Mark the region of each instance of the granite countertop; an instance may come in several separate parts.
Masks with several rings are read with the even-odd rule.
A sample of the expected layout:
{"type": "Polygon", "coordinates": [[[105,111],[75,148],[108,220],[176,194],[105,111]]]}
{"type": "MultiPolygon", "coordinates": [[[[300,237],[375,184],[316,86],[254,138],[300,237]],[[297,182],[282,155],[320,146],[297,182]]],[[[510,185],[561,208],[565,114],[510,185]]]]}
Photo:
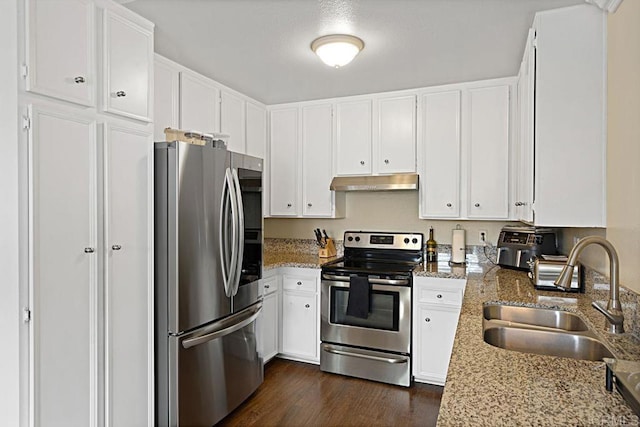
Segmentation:
{"type": "MultiPolygon", "coordinates": [[[[521,305],[558,307],[578,313],[618,358],[636,360],[640,359],[640,342],[628,332],[621,337],[614,337],[606,332],[604,316],[591,307],[591,291],[598,295],[598,283],[587,282],[587,295],[535,290],[525,273],[485,264],[468,266],[475,272],[468,272],[465,294],[438,419],[438,426],[482,425],[499,426],[525,425],[546,426],[639,425],[638,418],[617,392],[610,393],[605,390],[605,362],[594,362],[516,352],[494,347],[484,342],[482,335],[482,307],[484,302],[505,302],[521,305]]],[[[634,328],[635,319],[626,316],[628,329],[634,328]]],[[[622,292],[621,299],[634,298],[634,294],[622,292]]]]}

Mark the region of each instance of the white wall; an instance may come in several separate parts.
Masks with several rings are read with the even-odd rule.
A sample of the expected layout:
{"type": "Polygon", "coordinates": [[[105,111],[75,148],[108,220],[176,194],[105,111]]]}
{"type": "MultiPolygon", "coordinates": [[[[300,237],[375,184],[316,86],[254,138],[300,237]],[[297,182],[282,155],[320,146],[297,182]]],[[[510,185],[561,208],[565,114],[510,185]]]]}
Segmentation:
{"type": "Polygon", "coordinates": [[[616,12],[608,16],[608,104],[607,197],[607,237],[617,248],[620,260],[620,279],[622,284],[640,293],[640,53],[640,0],[624,0],[616,12]]]}
{"type": "Polygon", "coordinates": [[[438,220],[422,220],[418,218],[418,191],[384,191],[380,192],[346,192],[346,218],[340,219],[279,219],[273,218],[265,219],[265,237],[280,238],[314,239],[313,228],[326,229],[328,234],[341,241],[345,230],[388,231],[401,231],[422,232],[427,236],[430,225],[434,227],[435,239],[441,244],[451,244],[451,231],[458,224],[467,231],[467,245],[473,245],[478,244],[478,229],[486,230],[488,234],[488,241],[495,245],[501,228],[509,222],[493,221],[460,221],[438,220]]]}
{"type": "Polygon", "coordinates": [[[2,333],[2,340],[0,347],[0,426],[18,426],[20,418],[20,369],[19,351],[20,347],[19,288],[20,273],[19,256],[19,221],[18,208],[19,204],[18,181],[18,96],[17,87],[18,83],[17,66],[17,0],[1,0],[0,5],[0,50],[2,57],[0,64],[0,139],[0,326],[2,333]]]}

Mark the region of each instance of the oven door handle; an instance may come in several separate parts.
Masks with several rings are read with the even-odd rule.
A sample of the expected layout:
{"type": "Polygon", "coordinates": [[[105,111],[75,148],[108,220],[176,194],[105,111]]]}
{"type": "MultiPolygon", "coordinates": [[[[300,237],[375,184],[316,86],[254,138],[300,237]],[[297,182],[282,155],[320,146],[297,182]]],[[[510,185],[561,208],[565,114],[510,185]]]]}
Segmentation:
{"type": "Polygon", "coordinates": [[[407,358],[382,357],[365,354],[353,351],[348,351],[340,350],[330,346],[324,346],[323,350],[329,353],[346,356],[348,356],[365,359],[383,362],[391,364],[400,364],[409,362],[407,358]]]}
{"type": "MultiPolygon", "coordinates": [[[[369,278],[368,280],[370,284],[393,285],[405,285],[403,286],[409,285],[409,279],[389,279],[369,278]]],[[[349,276],[340,276],[327,274],[323,274],[321,278],[334,281],[345,282],[350,282],[349,276]]]]}

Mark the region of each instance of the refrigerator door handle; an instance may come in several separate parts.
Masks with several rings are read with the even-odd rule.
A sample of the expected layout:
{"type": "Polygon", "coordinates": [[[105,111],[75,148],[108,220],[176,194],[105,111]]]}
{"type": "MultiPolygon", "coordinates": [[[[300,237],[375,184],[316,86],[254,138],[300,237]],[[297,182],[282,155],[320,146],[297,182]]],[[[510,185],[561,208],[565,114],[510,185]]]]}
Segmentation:
{"type": "Polygon", "coordinates": [[[237,170],[233,168],[232,173],[233,182],[235,187],[235,193],[237,201],[237,215],[236,215],[238,227],[237,244],[236,246],[237,250],[237,262],[235,268],[235,280],[233,284],[232,296],[236,295],[238,291],[241,275],[242,265],[244,254],[244,242],[245,238],[244,229],[244,208],[242,198],[242,193],[237,172],[237,170]]]}
{"type": "Polygon", "coordinates": [[[220,249],[220,255],[224,287],[226,296],[231,297],[233,293],[235,270],[235,266],[237,262],[237,252],[235,248],[237,239],[237,222],[235,218],[237,210],[237,201],[235,197],[235,191],[232,174],[228,167],[225,173],[225,178],[222,195],[220,221],[219,227],[220,249]],[[231,241],[227,237],[229,232],[225,228],[228,222],[229,204],[231,208],[231,241]],[[229,251],[231,251],[231,255],[229,260],[229,251]]]}
{"type": "Polygon", "coordinates": [[[190,338],[184,339],[182,343],[183,348],[187,349],[223,337],[243,328],[253,322],[259,315],[262,309],[262,300],[260,302],[230,317],[217,322],[207,327],[205,332],[190,338]]]}

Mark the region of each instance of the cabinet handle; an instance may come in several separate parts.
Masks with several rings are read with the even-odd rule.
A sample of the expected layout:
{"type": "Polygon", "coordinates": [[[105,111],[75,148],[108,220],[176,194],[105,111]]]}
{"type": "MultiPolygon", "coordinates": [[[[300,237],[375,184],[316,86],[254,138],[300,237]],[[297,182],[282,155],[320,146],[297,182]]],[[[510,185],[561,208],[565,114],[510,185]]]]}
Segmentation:
{"type": "Polygon", "coordinates": [[[452,204],[451,203],[447,203],[446,206],[450,208],[451,206],[452,208],[452,204]]]}
{"type": "Polygon", "coordinates": [[[361,165],[365,165],[365,163],[362,159],[360,162],[361,165]]]}
{"type": "Polygon", "coordinates": [[[440,299],[442,298],[442,295],[440,294],[439,293],[436,297],[440,299]]]}
{"type": "Polygon", "coordinates": [[[429,318],[425,318],[425,322],[427,322],[427,323],[431,321],[431,319],[429,318]]]}
{"type": "Polygon", "coordinates": [[[124,91],[117,91],[116,93],[116,97],[124,97],[126,96],[126,92],[124,91]]]}
{"type": "Polygon", "coordinates": [[[121,248],[121,245],[113,245],[112,248],[112,250],[116,251],[121,250],[122,246],[121,248]]]}
{"type": "Polygon", "coordinates": [[[265,285],[264,286],[265,289],[269,289],[270,287],[271,286],[267,284],[265,285]]]}
{"type": "Polygon", "coordinates": [[[389,164],[389,160],[387,159],[385,159],[384,162],[385,164],[389,164]]]}
{"type": "Polygon", "coordinates": [[[85,249],[84,247],[84,252],[87,253],[94,253],[95,251],[95,249],[91,247],[86,247],[85,249]]]}
{"type": "Polygon", "coordinates": [[[289,203],[288,202],[287,207],[291,208],[289,207],[292,207],[292,205],[293,204],[289,203]]]}
{"type": "Polygon", "coordinates": [[[527,204],[524,202],[515,202],[515,206],[523,206],[527,204]]]}
{"type": "Polygon", "coordinates": [[[308,203],[307,205],[308,207],[312,207],[312,203],[308,203]]]}
{"type": "Polygon", "coordinates": [[[301,286],[302,284],[301,280],[300,282],[299,280],[297,283],[298,286],[301,286]]]}
{"type": "Polygon", "coordinates": [[[475,203],[475,205],[473,205],[477,208],[481,206],[480,205],[479,203],[475,203]]]}
{"type": "Polygon", "coordinates": [[[78,84],[85,83],[85,78],[82,76],[78,76],[74,78],[74,82],[78,84]]]}
{"type": "Polygon", "coordinates": [[[306,309],[310,308],[310,305],[309,304],[305,304],[305,308],[308,308],[306,309]]]}

